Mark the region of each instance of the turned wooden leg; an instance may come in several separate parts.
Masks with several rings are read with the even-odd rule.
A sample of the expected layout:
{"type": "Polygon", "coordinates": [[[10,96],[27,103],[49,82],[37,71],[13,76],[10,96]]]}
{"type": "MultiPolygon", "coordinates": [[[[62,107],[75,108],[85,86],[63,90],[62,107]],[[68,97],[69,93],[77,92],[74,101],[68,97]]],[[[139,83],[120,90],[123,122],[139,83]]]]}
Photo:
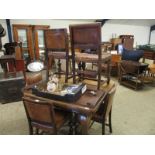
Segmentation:
{"type": "Polygon", "coordinates": [[[78,119],[81,126],[81,134],[86,135],[88,134],[89,124],[89,122],[90,118],[88,116],[80,115],[78,119]]]}
{"type": "Polygon", "coordinates": [[[107,84],[111,83],[110,82],[110,71],[111,73],[110,61],[108,61],[107,64],[107,84]]]}
{"type": "Polygon", "coordinates": [[[57,62],[58,68],[58,77],[61,78],[61,61],[62,60],[58,59],[58,64],[57,62]]]}
{"type": "Polygon", "coordinates": [[[105,135],[105,120],[103,120],[102,125],[102,135],[105,135]]]}
{"type": "Polygon", "coordinates": [[[75,70],[75,54],[73,52],[72,59],[72,66],[73,78],[73,83],[76,83],[75,70]]]}
{"type": "Polygon", "coordinates": [[[69,134],[73,135],[74,133],[75,135],[75,122],[76,124],[75,119],[75,113],[72,112],[69,124],[70,129],[69,130],[69,134]]]}
{"type": "Polygon", "coordinates": [[[32,135],[33,135],[33,128],[29,123],[29,134],[32,135]]]}
{"type": "Polygon", "coordinates": [[[65,81],[67,84],[68,80],[69,68],[69,61],[70,60],[66,59],[66,66],[65,77],[65,81]]]}
{"type": "MultiPolygon", "coordinates": [[[[78,65],[79,72],[80,71],[82,70],[82,62],[79,62],[78,65]]],[[[83,74],[80,72],[78,76],[79,76],[79,81],[82,81],[83,77],[83,74]]]]}

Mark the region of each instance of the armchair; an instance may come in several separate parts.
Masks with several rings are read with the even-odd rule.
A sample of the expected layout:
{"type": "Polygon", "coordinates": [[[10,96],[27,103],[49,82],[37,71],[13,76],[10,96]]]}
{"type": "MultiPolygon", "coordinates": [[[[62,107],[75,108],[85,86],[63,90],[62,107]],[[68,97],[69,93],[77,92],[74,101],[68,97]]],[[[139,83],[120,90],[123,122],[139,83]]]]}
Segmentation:
{"type": "Polygon", "coordinates": [[[143,51],[138,50],[131,51],[124,49],[122,55],[122,59],[119,63],[118,67],[119,71],[119,83],[132,88],[137,89],[142,87],[143,85],[143,79],[142,77],[144,76],[146,69],[148,66],[148,64],[143,63],[139,62],[140,59],[143,55],[143,51]]]}

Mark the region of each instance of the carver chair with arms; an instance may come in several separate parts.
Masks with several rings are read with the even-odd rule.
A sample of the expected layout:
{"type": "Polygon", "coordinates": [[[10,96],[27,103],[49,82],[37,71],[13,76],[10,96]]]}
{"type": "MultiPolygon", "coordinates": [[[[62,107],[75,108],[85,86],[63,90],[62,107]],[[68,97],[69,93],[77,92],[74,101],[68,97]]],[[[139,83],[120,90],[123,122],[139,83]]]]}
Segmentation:
{"type": "Polygon", "coordinates": [[[122,55],[122,59],[119,63],[118,65],[119,71],[119,83],[129,87],[132,88],[137,89],[142,87],[144,82],[143,79],[144,75],[145,77],[147,66],[148,68],[148,64],[139,62],[140,58],[142,58],[143,54],[143,51],[137,50],[128,50],[124,49],[122,55]]]}

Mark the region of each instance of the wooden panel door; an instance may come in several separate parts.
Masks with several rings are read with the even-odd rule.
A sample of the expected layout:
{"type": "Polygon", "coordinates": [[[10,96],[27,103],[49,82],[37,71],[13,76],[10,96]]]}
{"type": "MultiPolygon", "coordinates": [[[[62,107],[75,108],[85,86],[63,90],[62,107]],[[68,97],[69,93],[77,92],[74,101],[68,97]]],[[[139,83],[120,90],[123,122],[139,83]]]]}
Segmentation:
{"type": "Polygon", "coordinates": [[[25,60],[27,60],[27,59],[32,61],[33,59],[34,61],[35,57],[33,49],[32,31],[32,26],[30,25],[13,25],[13,31],[14,41],[17,42],[22,42],[23,55],[25,60]]]}
{"type": "Polygon", "coordinates": [[[35,56],[36,60],[40,60],[39,59],[43,61],[45,61],[45,49],[44,34],[44,30],[49,29],[49,26],[47,25],[34,25],[33,28],[34,46],[35,56]]]}
{"type": "Polygon", "coordinates": [[[19,42],[19,41],[22,42],[23,51],[23,55],[25,59],[30,59],[31,61],[35,60],[39,60],[39,59],[43,61],[45,60],[45,53],[44,36],[44,30],[49,28],[49,26],[47,25],[13,25],[13,27],[14,41],[19,42]]]}

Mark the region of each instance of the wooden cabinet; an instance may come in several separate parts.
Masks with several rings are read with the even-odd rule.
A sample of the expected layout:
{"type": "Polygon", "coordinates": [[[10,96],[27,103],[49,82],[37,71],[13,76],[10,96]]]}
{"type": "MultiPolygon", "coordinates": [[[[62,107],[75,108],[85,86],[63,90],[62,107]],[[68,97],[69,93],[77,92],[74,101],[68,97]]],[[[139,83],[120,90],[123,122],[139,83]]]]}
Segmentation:
{"type": "Polygon", "coordinates": [[[120,37],[122,40],[123,47],[129,50],[133,50],[134,38],[134,36],[132,35],[120,35],[120,37]]]}
{"type": "Polygon", "coordinates": [[[14,41],[18,42],[22,42],[23,54],[25,60],[31,60],[29,61],[41,59],[44,60],[44,54],[45,50],[44,41],[44,30],[49,28],[49,26],[47,25],[13,25],[13,31],[14,41]]]}
{"type": "Polygon", "coordinates": [[[0,98],[0,103],[5,104],[3,103],[8,103],[20,101],[22,100],[23,93],[22,90],[23,89],[25,85],[25,81],[23,75],[19,73],[19,74],[16,75],[16,77],[11,77],[11,76],[7,78],[3,78],[5,77],[1,74],[0,75],[0,95],[1,93],[0,98]]]}

